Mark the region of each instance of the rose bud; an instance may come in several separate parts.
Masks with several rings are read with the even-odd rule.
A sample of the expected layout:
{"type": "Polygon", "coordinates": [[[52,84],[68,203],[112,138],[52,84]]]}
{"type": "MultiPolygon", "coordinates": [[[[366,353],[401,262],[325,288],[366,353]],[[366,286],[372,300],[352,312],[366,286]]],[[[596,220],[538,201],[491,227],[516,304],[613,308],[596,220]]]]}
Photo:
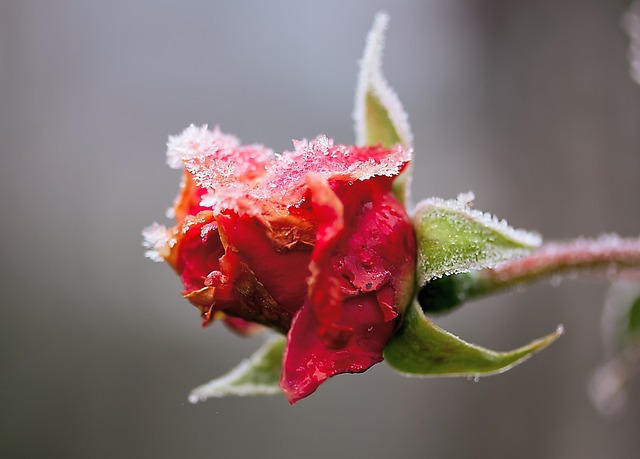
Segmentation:
{"type": "Polygon", "coordinates": [[[170,230],[156,224],[144,231],[149,258],[167,261],[180,276],[184,286],[183,296],[200,309],[205,325],[221,317],[235,332],[251,333],[265,326],[287,335],[280,385],[291,403],[310,395],[326,379],[336,374],[362,372],[382,360],[382,351],[398,326],[400,316],[412,298],[416,260],[416,242],[411,222],[405,210],[392,194],[392,182],[409,163],[411,151],[402,145],[391,148],[334,145],[332,140],[321,136],[310,142],[294,142],[295,150],[274,156],[270,150],[258,145],[242,146],[235,137],[192,125],[179,136],[171,137],[168,144],[168,161],[171,166],[184,168],[182,188],[173,210],[177,224],[170,230]]]}

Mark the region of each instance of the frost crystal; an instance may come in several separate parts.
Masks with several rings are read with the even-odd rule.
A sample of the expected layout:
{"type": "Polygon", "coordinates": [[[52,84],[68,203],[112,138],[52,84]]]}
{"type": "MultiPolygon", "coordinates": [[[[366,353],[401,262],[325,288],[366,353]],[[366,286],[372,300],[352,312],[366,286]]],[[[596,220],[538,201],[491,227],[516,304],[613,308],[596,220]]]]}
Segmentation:
{"type": "Polygon", "coordinates": [[[417,281],[420,286],[431,280],[444,276],[495,267],[500,263],[527,255],[531,249],[541,245],[541,237],[534,233],[510,227],[505,220],[499,220],[493,215],[470,208],[474,196],[472,192],[459,194],[457,200],[445,200],[438,198],[431,198],[420,203],[413,214],[418,244],[418,257],[419,265],[417,281]]]}
{"type": "Polygon", "coordinates": [[[165,260],[158,251],[159,250],[167,245],[169,238],[167,228],[163,225],[154,222],[153,224],[143,229],[142,236],[143,234],[143,246],[147,249],[145,252],[145,256],[155,262],[161,262],[165,260]]]}
{"type": "Polygon", "coordinates": [[[459,194],[456,200],[446,200],[439,198],[431,198],[421,202],[414,213],[419,213],[421,209],[429,207],[438,208],[445,210],[452,210],[460,213],[479,224],[482,227],[493,230],[503,235],[516,243],[529,247],[537,247],[541,245],[542,241],[542,237],[537,233],[511,227],[505,219],[499,219],[490,213],[479,211],[470,207],[475,197],[473,192],[468,192],[459,194]]]}
{"type": "Polygon", "coordinates": [[[221,158],[226,157],[225,152],[228,152],[239,146],[240,142],[235,136],[222,134],[217,126],[212,131],[208,130],[208,126],[197,127],[192,124],[183,131],[180,135],[174,136],[170,136],[167,143],[167,164],[171,167],[177,169],[181,169],[184,161],[199,157],[205,157],[215,155],[221,158]]]}
{"type": "Polygon", "coordinates": [[[384,38],[389,20],[388,15],[381,12],[376,15],[374,24],[368,35],[365,51],[360,64],[360,70],[355,99],[355,106],[353,116],[355,124],[356,142],[360,146],[366,143],[366,128],[365,115],[367,94],[370,93],[377,98],[386,109],[394,127],[402,143],[406,145],[413,145],[413,139],[407,115],[397,95],[391,88],[384,77],[382,71],[382,57],[384,45],[384,38]]]}
{"type": "Polygon", "coordinates": [[[264,205],[289,207],[301,202],[307,189],[305,182],[307,174],[313,173],[327,179],[332,178],[347,180],[365,180],[375,176],[396,176],[410,159],[411,149],[402,146],[386,149],[379,147],[367,147],[357,148],[334,144],[332,139],[322,135],[311,141],[294,141],[294,150],[275,156],[271,150],[259,145],[242,146],[235,137],[223,134],[217,128],[212,132],[205,127],[190,126],[180,136],[170,137],[167,155],[169,165],[183,164],[198,185],[208,190],[204,196],[201,204],[214,210],[231,209],[247,214],[260,214],[264,205]]]}

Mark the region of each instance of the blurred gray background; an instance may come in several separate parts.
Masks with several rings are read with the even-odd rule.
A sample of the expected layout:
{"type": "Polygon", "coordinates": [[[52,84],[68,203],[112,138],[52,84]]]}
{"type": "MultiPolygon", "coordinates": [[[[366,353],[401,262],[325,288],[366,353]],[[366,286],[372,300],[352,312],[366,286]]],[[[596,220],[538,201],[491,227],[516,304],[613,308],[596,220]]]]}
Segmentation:
{"type": "Polygon", "coordinates": [[[201,330],[197,310],[180,298],[180,282],[169,268],[143,259],[140,229],[163,215],[178,190],[179,173],[165,166],[165,140],[191,123],[216,125],[249,143],[261,142],[279,151],[291,147],[290,140],[325,133],[342,143],[353,143],[351,114],[358,61],[375,12],[385,8],[391,15],[384,71],[407,108],[415,135],[414,201],[434,195],[450,198],[463,191],[475,190],[478,207],[554,240],[611,231],[630,236],[639,234],[638,181],[640,174],[640,88],[628,77],[627,40],[619,22],[628,0],[592,0],[268,1],[0,1],[0,179],[1,213],[0,456],[9,458],[350,457],[632,458],[640,455],[640,389],[636,378],[626,412],[614,422],[600,418],[586,397],[585,382],[603,358],[599,324],[605,286],[569,281],[555,288],[541,283],[524,292],[472,303],[440,322],[468,340],[499,349],[513,348],[564,324],[568,333],[549,349],[511,372],[475,383],[462,379],[404,379],[381,364],[364,374],[335,377],[311,397],[290,408],[284,397],[213,400],[193,407],[185,400],[190,388],[224,372],[257,348],[261,340],[237,338],[220,325],[201,330]]]}

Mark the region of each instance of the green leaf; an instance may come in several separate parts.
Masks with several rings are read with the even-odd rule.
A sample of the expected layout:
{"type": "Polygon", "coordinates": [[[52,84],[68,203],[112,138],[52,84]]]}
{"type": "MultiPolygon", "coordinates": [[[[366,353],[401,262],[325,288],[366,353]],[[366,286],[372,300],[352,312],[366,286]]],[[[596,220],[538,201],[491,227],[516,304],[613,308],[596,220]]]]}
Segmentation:
{"type": "Polygon", "coordinates": [[[413,217],[418,247],[417,283],[419,288],[433,279],[448,275],[493,267],[498,263],[528,254],[531,249],[540,245],[541,239],[537,234],[512,228],[503,220],[471,208],[470,204],[473,199],[473,193],[460,194],[457,200],[444,200],[437,198],[428,199],[419,204],[414,213],[413,217]]]}
{"type": "MultiPolygon", "coordinates": [[[[375,18],[374,24],[368,35],[365,50],[361,62],[355,101],[354,116],[356,135],[356,142],[360,145],[381,145],[388,148],[399,143],[408,146],[412,146],[412,136],[407,116],[397,95],[391,88],[382,73],[382,56],[384,45],[384,38],[389,17],[383,13],[378,13],[375,18]]],[[[397,199],[406,205],[408,184],[411,174],[410,165],[394,180],[393,191],[397,199]]]]}
{"type": "Polygon", "coordinates": [[[424,315],[419,305],[415,301],[405,314],[403,324],[400,330],[389,342],[384,351],[385,360],[395,370],[409,376],[465,376],[476,377],[500,373],[508,370],[549,345],[563,333],[563,329],[560,325],[555,332],[518,349],[508,352],[496,352],[466,342],[437,326],[424,315]]]}
{"type": "Polygon", "coordinates": [[[286,337],[278,335],[265,342],[249,359],[243,361],[237,366],[225,375],[196,388],[189,394],[189,401],[195,403],[214,397],[218,398],[230,395],[240,396],[277,394],[281,392],[279,385],[282,361],[282,357],[286,342],[286,337]]]}

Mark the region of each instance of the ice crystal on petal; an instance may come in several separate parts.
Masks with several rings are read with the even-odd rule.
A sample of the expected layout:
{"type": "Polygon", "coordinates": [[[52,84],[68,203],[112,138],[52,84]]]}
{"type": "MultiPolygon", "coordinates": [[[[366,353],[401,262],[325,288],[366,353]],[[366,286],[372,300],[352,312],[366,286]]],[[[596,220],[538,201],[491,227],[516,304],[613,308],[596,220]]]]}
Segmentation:
{"type": "Polygon", "coordinates": [[[290,205],[294,204],[302,198],[301,193],[305,188],[305,176],[311,172],[327,179],[332,178],[342,178],[348,180],[366,180],[375,176],[394,176],[398,174],[403,166],[410,158],[410,149],[398,146],[390,150],[374,147],[355,148],[342,145],[334,145],[333,140],[322,135],[310,142],[302,141],[294,142],[294,151],[285,153],[267,166],[267,174],[261,190],[257,190],[255,198],[260,199],[267,196],[273,196],[273,189],[276,189],[276,198],[290,205]]]}
{"type": "Polygon", "coordinates": [[[193,123],[183,131],[180,135],[174,136],[170,136],[167,143],[167,164],[171,167],[177,169],[182,168],[183,161],[199,157],[210,155],[220,151],[225,152],[231,151],[240,145],[239,140],[234,136],[221,133],[217,125],[213,132],[209,130],[207,124],[197,128],[193,123]]]}
{"type": "MultiPolygon", "coordinates": [[[[386,176],[391,177],[397,175],[410,159],[411,152],[409,148],[399,146],[389,149],[378,147],[364,147],[360,148],[334,144],[333,140],[322,135],[311,141],[294,141],[294,150],[285,152],[263,163],[264,172],[255,174],[247,179],[247,174],[240,175],[232,168],[243,166],[230,165],[226,166],[215,161],[189,161],[185,163],[188,170],[193,173],[196,181],[202,186],[209,188],[209,192],[203,198],[202,205],[217,211],[226,208],[232,209],[245,214],[261,214],[263,205],[287,207],[295,205],[301,202],[307,190],[305,181],[307,174],[312,173],[327,179],[356,180],[366,180],[375,176],[386,176]],[[215,177],[207,181],[206,177],[215,177]]],[[[242,161],[255,164],[261,157],[248,155],[252,147],[236,147],[238,163],[242,161]]]]}

